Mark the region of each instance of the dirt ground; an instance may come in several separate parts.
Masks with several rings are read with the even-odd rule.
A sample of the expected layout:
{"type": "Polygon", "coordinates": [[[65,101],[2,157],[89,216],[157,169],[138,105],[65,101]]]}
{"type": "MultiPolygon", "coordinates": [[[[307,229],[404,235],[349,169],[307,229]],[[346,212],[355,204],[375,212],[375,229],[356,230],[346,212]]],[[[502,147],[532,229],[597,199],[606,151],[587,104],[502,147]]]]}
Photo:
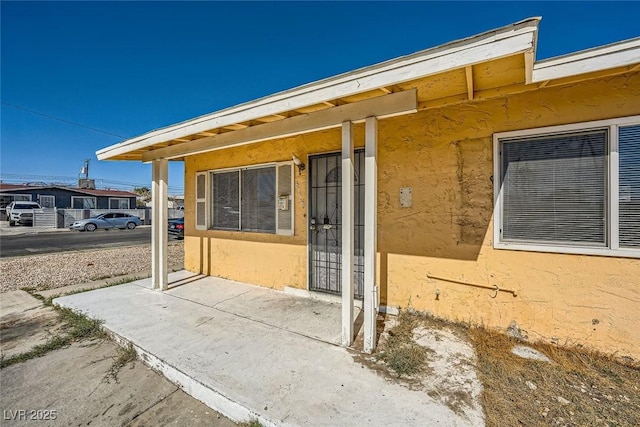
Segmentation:
{"type": "Polygon", "coordinates": [[[479,393],[486,426],[640,426],[640,365],[630,360],[623,360],[577,348],[567,348],[541,343],[523,343],[509,336],[481,328],[449,323],[419,313],[402,313],[392,328],[382,334],[375,365],[390,377],[395,377],[412,387],[420,386],[434,398],[439,399],[457,411],[467,411],[472,407],[475,394],[479,393]],[[438,380],[437,369],[442,342],[450,348],[454,346],[453,356],[447,363],[459,365],[458,374],[444,380],[438,380]],[[549,358],[549,362],[523,358],[512,353],[513,347],[522,345],[538,351],[549,358]],[[480,383],[480,391],[474,386],[474,377],[469,374],[468,364],[472,364],[480,383]],[[473,348],[472,355],[465,351],[464,341],[473,348]]]}

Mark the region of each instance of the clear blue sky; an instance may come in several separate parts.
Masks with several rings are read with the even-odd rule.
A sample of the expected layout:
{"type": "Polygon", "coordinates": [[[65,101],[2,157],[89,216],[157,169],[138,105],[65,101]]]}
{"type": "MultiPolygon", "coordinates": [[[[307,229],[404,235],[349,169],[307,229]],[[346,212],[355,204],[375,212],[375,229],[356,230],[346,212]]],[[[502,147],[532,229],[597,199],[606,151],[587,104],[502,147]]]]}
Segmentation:
{"type": "MultiPolygon", "coordinates": [[[[3,174],[77,177],[84,159],[91,158],[91,177],[114,181],[150,184],[150,167],[137,162],[97,162],[94,151],[135,135],[291,87],[493,29],[532,16],[542,16],[538,48],[538,60],[640,35],[640,2],[448,2],[260,3],[82,2],[1,2],[1,134],[0,167],[3,174]],[[8,103],[116,134],[121,138],[64,123],[9,107],[8,103]]],[[[183,184],[182,162],[170,166],[171,193],[179,192],[183,184]]]]}

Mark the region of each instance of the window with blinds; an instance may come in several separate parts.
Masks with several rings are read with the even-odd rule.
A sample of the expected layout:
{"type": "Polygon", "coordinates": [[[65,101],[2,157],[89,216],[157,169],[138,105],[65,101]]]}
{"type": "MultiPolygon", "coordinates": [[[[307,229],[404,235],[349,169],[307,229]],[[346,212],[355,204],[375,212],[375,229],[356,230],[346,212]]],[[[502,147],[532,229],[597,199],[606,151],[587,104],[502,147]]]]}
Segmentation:
{"type": "Polygon", "coordinates": [[[496,208],[494,212],[494,244],[497,248],[636,257],[640,257],[640,116],[622,118],[528,130],[494,134],[494,167],[496,208]]]}
{"type": "Polygon", "coordinates": [[[503,141],[502,149],[503,177],[503,212],[502,235],[503,240],[525,241],[602,246],[606,244],[606,158],[607,130],[600,131],[541,137],[523,140],[503,141]]]}
{"type": "Polygon", "coordinates": [[[219,172],[212,174],[213,210],[212,226],[217,229],[236,230],[240,230],[240,189],[239,184],[240,172],[236,170],[237,171],[219,172]]]}
{"type": "Polygon", "coordinates": [[[292,162],[285,162],[272,165],[211,172],[211,228],[223,230],[233,230],[293,235],[293,196],[292,192],[293,184],[292,162]]]}
{"type": "Polygon", "coordinates": [[[619,127],[619,239],[620,247],[640,248],[640,125],[619,127]]]}
{"type": "Polygon", "coordinates": [[[268,232],[272,233],[276,231],[276,167],[247,169],[242,171],[242,209],[241,226],[244,231],[268,232]]]}

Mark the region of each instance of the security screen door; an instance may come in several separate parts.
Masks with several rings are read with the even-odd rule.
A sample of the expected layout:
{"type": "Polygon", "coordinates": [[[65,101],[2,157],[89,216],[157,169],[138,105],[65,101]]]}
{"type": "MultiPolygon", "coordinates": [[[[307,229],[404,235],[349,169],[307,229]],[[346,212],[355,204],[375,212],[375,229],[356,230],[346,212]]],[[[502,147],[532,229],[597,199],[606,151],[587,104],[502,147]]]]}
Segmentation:
{"type": "MultiPolygon", "coordinates": [[[[310,277],[309,284],[310,290],[336,294],[341,294],[341,217],[342,213],[341,204],[341,154],[336,153],[309,157],[309,243],[309,273],[310,277]]],[[[354,187],[354,273],[354,297],[362,300],[364,283],[364,169],[364,150],[356,150],[354,158],[355,180],[354,187]]]]}

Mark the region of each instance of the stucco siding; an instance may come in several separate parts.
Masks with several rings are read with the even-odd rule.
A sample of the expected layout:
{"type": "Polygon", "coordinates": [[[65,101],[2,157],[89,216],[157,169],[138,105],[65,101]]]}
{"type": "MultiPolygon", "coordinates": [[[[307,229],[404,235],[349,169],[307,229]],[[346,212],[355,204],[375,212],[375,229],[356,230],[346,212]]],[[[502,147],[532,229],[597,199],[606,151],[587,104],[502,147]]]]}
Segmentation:
{"type": "MultiPolygon", "coordinates": [[[[384,304],[429,311],[439,316],[504,329],[514,322],[532,339],[583,344],[640,358],[640,328],[640,259],[499,250],[493,249],[493,133],[627,116],[640,114],[640,73],[633,73],[559,87],[536,90],[506,97],[422,110],[415,114],[379,121],[378,192],[378,237],[380,297],[384,304]],[[518,296],[501,292],[494,298],[494,291],[427,278],[428,274],[468,282],[514,289],[518,296]],[[399,193],[400,187],[413,187],[413,207],[400,208],[399,193]]],[[[291,237],[266,234],[194,230],[194,176],[197,171],[289,160],[292,152],[306,162],[308,154],[340,150],[340,130],[332,130],[244,146],[188,157],[185,161],[185,216],[186,220],[185,263],[187,269],[282,289],[285,285],[306,289],[307,225],[306,211],[307,173],[295,173],[295,235],[291,237]]],[[[364,139],[362,126],[356,126],[356,146],[362,146],[364,139]]]]}

